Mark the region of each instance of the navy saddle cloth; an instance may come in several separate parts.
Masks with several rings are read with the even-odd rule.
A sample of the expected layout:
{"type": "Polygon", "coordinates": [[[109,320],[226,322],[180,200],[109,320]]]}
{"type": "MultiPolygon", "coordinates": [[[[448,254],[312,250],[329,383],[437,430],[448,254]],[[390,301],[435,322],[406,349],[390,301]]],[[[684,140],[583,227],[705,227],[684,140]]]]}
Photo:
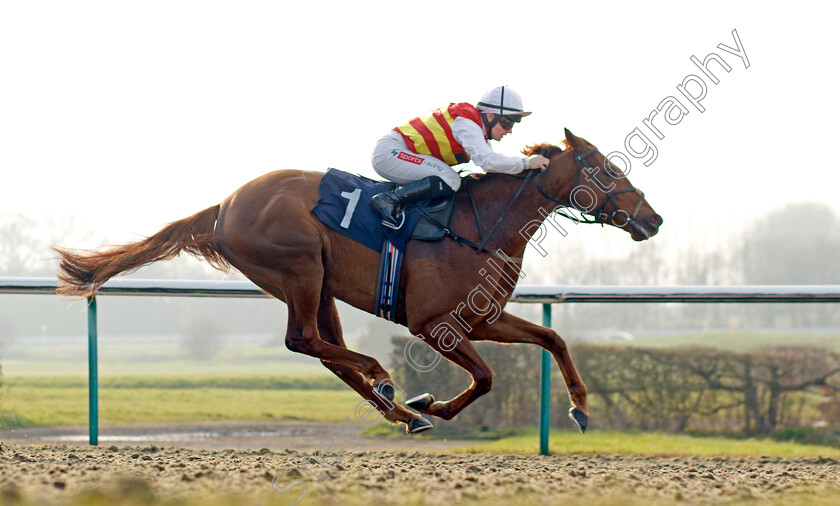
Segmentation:
{"type": "MultiPolygon", "coordinates": [[[[384,240],[388,239],[399,251],[404,251],[406,244],[411,237],[426,240],[438,240],[444,237],[442,229],[426,220],[421,212],[422,204],[405,209],[405,220],[400,230],[393,230],[381,225],[381,218],[370,204],[370,199],[376,194],[393,190],[393,185],[330,168],[322,178],[319,189],[320,199],[312,211],[320,220],[332,228],[379,253],[382,249],[384,240]]],[[[450,223],[454,197],[439,203],[432,202],[433,206],[425,208],[424,212],[433,216],[435,220],[446,226],[450,223]]]]}

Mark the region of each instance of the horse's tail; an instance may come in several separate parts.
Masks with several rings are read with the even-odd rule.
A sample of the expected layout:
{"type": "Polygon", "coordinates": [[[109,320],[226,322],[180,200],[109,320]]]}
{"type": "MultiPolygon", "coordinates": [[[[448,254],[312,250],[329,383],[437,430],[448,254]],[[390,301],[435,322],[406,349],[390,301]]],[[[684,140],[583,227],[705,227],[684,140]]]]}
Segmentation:
{"type": "Polygon", "coordinates": [[[141,241],[101,251],[88,250],[82,251],[56,247],[55,250],[62,256],[58,275],[59,283],[58,293],[85,296],[92,296],[99,287],[112,277],[156,261],[172,259],[183,251],[205,259],[215,268],[225,271],[231,266],[218,249],[214,233],[214,229],[220,206],[216,205],[187,218],[171,223],[155,234],[141,241]]]}

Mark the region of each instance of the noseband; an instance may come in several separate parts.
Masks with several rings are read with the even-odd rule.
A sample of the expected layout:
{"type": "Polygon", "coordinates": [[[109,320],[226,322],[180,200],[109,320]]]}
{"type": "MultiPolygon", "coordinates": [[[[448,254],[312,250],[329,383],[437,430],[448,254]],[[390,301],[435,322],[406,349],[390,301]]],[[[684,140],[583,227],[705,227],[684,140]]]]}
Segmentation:
{"type": "Polygon", "coordinates": [[[564,207],[570,207],[582,213],[580,218],[567,214],[558,208],[555,212],[577,223],[596,224],[602,224],[609,222],[619,227],[623,227],[629,223],[631,227],[644,233],[644,228],[638,223],[637,218],[642,206],[646,201],[644,194],[641,190],[634,187],[627,189],[607,192],[605,189],[609,187],[599,173],[598,167],[593,167],[587,162],[586,157],[599,152],[597,148],[593,148],[582,154],[572,149],[577,165],[573,188],[579,188],[581,175],[584,170],[596,179],[601,190],[605,191],[605,195],[596,210],[582,209],[569,199],[558,199],[548,194],[540,184],[540,179],[546,171],[541,171],[537,176],[535,183],[537,189],[542,196],[564,207]],[[638,194],[640,198],[631,215],[619,208],[615,200],[615,196],[633,191],[638,194]],[[626,221],[619,226],[614,220],[620,213],[626,216],[626,221]],[[608,214],[604,211],[608,202],[612,205],[612,211],[608,214]],[[591,215],[592,221],[586,218],[591,215]]]}

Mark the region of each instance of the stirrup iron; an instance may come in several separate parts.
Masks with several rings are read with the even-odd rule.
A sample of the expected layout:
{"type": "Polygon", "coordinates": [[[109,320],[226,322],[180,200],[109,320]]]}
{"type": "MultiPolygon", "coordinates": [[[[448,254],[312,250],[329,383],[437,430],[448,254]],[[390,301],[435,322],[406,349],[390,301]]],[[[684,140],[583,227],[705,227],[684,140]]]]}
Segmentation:
{"type": "Polygon", "coordinates": [[[397,225],[392,224],[391,222],[385,219],[381,220],[381,224],[386,227],[395,230],[400,230],[405,222],[405,212],[401,209],[400,214],[401,219],[397,225]]]}

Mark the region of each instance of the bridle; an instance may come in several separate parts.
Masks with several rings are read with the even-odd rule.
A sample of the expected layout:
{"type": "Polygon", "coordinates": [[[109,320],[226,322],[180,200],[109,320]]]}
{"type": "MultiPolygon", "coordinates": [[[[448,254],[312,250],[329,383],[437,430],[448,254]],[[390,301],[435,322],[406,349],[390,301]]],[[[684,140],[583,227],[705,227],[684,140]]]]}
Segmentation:
{"type": "Polygon", "coordinates": [[[596,179],[601,189],[605,191],[605,195],[596,209],[592,210],[580,207],[571,199],[558,199],[548,194],[539,182],[545,171],[541,171],[535,180],[536,188],[541,195],[549,200],[567,208],[572,208],[580,212],[581,216],[577,217],[565,213],[563,209],[557,208],[555,212],[577,223],[594,224],[601,224],[610,223],[621,228],[629,223],[631,228],[645,235],[649,235],[644,226],[640,225],[637,218],[640,211],[646,200],[644,194],[641,190],[634,187],[622,190],[606,191],[605,188],[609,188],[608,182],[603,179],[598,168],[590,165],[585,158],[600,151],[594,147],[588,151],[582,154],[572,149],[577,165],[573,189],[580,186],[581,175],[584,170],[596,179]],[[620,194],[634,192],[640,197],[631,216],[618,206],[615,197],[620,194]],[[615,220],[618,215],[622,215],[626,218],[624,223],[618,224],[615,220]],[[609,214],[604,211],[609,202],[612,209],[609,214]],[[594,219],[587,219],[588,215],[594,219]]]}

